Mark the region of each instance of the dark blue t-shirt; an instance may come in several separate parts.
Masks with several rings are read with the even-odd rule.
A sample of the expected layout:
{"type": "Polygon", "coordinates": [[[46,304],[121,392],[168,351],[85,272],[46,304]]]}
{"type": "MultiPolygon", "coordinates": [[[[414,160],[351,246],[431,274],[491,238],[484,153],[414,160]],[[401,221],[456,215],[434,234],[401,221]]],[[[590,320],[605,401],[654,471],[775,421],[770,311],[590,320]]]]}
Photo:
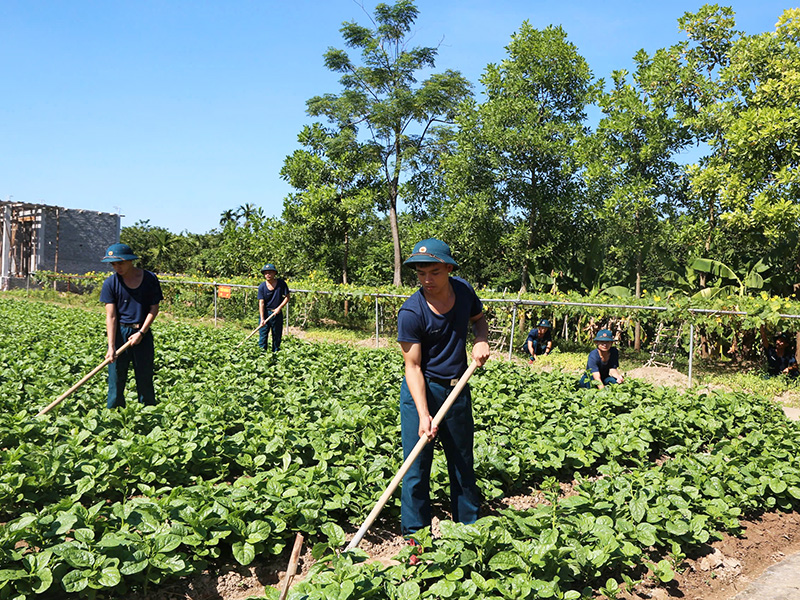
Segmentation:
{"type": "Polygon", "coordinates": [[[267,286],[266,282],[262,282],[258,288],[258,295],[257,300],[265,300],[265,308],[272,310],[276,309],[281,303],[285,297],[289,295],[289,289],[284,279],[278,278],[275,283],[275,287],[271,290],[267,286]]]}
{"type": "Polygon", "coordinates": [[[460,377],[467,369],[466,340],[471,318],[483,313],[482,304],[474,290],[466,281],[458,277],[449,277],[455,296],[454,308],[441,316],[433,312],[428,305],[421,288],[407,299],[398,312],[398,342],[420,343],[422,355],[421,362],[422,371],[425,376],[443,379],[452,379],[460,377]]]}
{"type": "Polygon", "coordinates": [[[118,319],[120,323],[129,323],[142,324],[153,305],[159,304],[163,298],[159,282],[155,274],[144,269],[142,283],[135,289],[128,288],[124,283],[122,277],[115,273],[106,278],[101,289],[100,301],[105,304],[115,304],[118,319]]]}
{"type": "Polygon", "coordinates": [[[610,369],[619,369],[619,357],[618,348],[612,347],[610,351],[609,361],[605,364],[601,361],[599,350],[595,349],[590,352],[587,362],[587,370],[591,373],[600,372],[601,381],[606,379],[609,375],[610,369]]]}
{"type": "Polygon", "coordinates": [[[551,330],[548,328],[543,336],[539,337],[538,327],[534,327],[528,335],[526,342],[529,341],[534,342],[538,340],[541,344],[546,344],[552,339],[551,334],[551,330]]]}
{"type": "Polygon", "coordinates": [[[768,372],[771,375],[778,375],[782,373],[784,369],[797,364],[794,352],[790,348],[786,348],[782,357],[778,355],[775,346],[771,345],[767,347],[766,352],[768,372]]]}

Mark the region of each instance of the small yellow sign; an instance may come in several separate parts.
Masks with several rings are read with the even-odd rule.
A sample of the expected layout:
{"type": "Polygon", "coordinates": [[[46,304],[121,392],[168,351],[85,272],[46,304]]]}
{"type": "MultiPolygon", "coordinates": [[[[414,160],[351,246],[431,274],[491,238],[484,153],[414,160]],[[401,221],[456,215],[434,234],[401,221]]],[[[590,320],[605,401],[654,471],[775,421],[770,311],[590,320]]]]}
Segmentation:
{"type": "Polygon", "coordinates": [[[229,286],[218,286],[217,290],[217,294],[219,298],[223,298],[228,299],[231,297],[231,287],[229,286]]]}

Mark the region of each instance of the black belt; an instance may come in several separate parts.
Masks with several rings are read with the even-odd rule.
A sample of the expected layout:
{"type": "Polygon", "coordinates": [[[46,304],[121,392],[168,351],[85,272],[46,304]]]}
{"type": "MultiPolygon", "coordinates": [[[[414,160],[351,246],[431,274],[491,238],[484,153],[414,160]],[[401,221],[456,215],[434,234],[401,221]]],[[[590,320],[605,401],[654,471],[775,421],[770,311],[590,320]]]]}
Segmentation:
{"type": "Polygon", "coordinates": [[[445,387],[452,387],[456,386],[459,380],[458,378],[452,379],[443,379],[432,377],[425,377],[429,381],[445,387]]]}
{"type": "Polygon", "coordinates": [[[138,323],[120,323],[120,325],[134,329],[139,329],[142,325],[138,323]]]}

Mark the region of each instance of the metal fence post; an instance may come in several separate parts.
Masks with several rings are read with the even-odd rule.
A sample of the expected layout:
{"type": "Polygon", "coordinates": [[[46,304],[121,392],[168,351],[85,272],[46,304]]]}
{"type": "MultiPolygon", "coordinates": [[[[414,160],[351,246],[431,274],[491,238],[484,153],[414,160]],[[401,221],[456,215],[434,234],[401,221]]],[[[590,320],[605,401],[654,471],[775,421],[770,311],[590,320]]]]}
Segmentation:
{"type": "Polygon", "coordinates": [[[689,356],[688,367],[688,387],[691,389],[692,385],[693,354],[694,352],[693,344],[694,336],[694,327],[693,322],[690,326],[689,356]]]}
{"type": "Polygon", "coordinates": [[[217,282],[215,281],[213,282],[214,304],[214,325],[216,328],[217,324],[217,282]]]}
{"type": "Polygon", "coordinates": [[[376,348],[379,348],[379,295],[375,295],[375,332],[376,348]]]}
{"type": "Polygon", "coordinates": [[[515,326],[517,317],[517,304],[514,302],[513,307],[512,322],[510,338],[509,344],[508,359],[511,360],[512,358],[512,353],[514,341],[515,326]]]}

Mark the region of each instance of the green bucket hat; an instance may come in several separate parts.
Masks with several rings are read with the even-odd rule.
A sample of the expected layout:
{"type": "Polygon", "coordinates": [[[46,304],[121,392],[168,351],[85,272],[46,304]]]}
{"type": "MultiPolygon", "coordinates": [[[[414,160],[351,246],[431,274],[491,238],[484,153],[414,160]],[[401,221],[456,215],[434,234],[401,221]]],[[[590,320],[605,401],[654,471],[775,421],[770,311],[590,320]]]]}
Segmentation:
{"type": "Polygon", "coordinates": [[[596,335],[593,341],[596,342],[614,342],[614,336],[611,330],[605,329],[601,329],[596,335]]]}
{"type": "Polygon", "coordinates": [[[122,243],[116,243],[109,246],[104,257],[100,262],[118,262],[128,260],[137,260],[139,257],[135,255],[129,245],[122,243]]]}
{"type": "Polygon", "coordinates": [[[265,265],[261,268],[261,270],[262,274],[266,272],[267,271],[274,271],[277,275],[278,271],[274,264],[269,263],[265,265]]]}
{"type": "Polygon", "coordinates": [[[443,241],[433,238],[429,238],[418,242],[415,246],[411,255],[403,264],[414,268],[415,264],[420,263],[440,263],[453,265],[455,271],[458,267],[458,265],[451,255],[450,247],[443,241]]]}

